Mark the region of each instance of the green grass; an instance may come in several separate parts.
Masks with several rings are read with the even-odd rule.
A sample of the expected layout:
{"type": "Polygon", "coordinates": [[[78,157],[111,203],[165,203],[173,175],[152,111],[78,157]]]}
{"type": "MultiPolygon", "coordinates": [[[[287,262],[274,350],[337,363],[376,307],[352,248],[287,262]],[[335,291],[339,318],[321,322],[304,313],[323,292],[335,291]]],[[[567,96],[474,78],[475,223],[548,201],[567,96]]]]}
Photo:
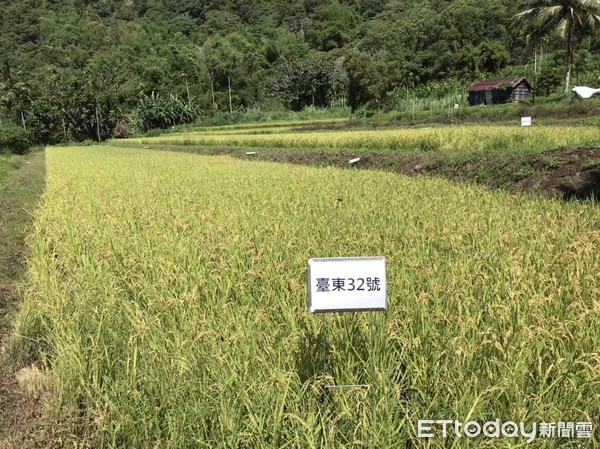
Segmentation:
{"type": "Polygon", "coordinates": [[[37,152],[26,156],[0,156],[0,261],[0,287],[15,283],[23,272],[25,239],[31,228],[33,212],[43,189],[44,183],[45,165],[43,152],[37,152]]]}
{"type": "MultiPolygon", "coordinates": [[[[23,435],[11,425],[22,416],[32,416],[32,411],[21,413],[15,409],[20,405],[24,406],[19,395],[13,391],[16,368],[7,356],[8,336],[12,331],[12,323],[19,304],[19,291],[23,286],[23,276],[26,270],[26,239],[32,228],[33,214],[44,187],[44,152],[38,152],[19,157],[0,157],[0,231],[0,439],[0,448],[31,447],[24,442],[32,442],[31,434],[23,435]]],[[[21,423],[19,430],[25,428],[21,423]]],[[[34,422],[31,417],[27,422],[34,422]]]]}
{"type": "Polygon", "coordinates": [[[0,294],[0,331],[5,329],[8,325],[8,318],[12,309],[14,296],[25,270],[26,238],[31,230],[32,222],[32,215],[44,187],[44,152],[39,152],[24,156],[18,156],[0,157],[0,294]]]}
{"type": "Polygon", "coordinates": [[[9,177],[8,176],[10,172],[18,167],[22,162],[23,158],[22,156],[7,154],[0,154],[0,192],[5,188],[8,182],[9,177]]]}
{"type": "MultiPolygon", "coordinates": [[[[417,419],[499,419],[531,422],[592,421],[596,430],[600,424],[600,343],[598,206],[593,203],[568,203],[496,192],[437,179],[400,177],[376,172],[310,168],[126,148],[85,147],[47,149],[48,181],[43,207],[37,211],[29,274],[30,288],[16,328],[20,353],[45,369],[49,393],[47,413],[62,447],[335,448],[442,447],[502,447],[525,444],[523,440],[419,440],[416,435],[417,419]],[[320,338],[320,318],[306,312],[306,262],[309,257],[385,255],[388,268],[389,312],[375,316],[376,416],[364,392],[335,392],[328,398],[328,417],[323,420],[320,338]]],[[[368,382],[369,362],[368,315],[328,316],[329,382],[368,382]]],[[[531,448],[565,448],[566,440],[537,440],[531,448]]]]}
{"type": "Polygon", "coordinates": [[[356,114],[350,119],[350,124],[354,126],[383,126],[391,124],[419,124],[452,123],[456,124],[467,123],[506,123],[518,121],[521,116],[532,116],[535,124],[546,124],[599,125],[598,111],[600,110],[600,99],[591,99],[579,101],[558,101],[554,98],[537,98],[533,101],[486,106],[467,106],[465,97],[448,98],[443,100],[411,99],[401,101],[394,110],[384,111],[365,111],[356,114]],[[459,109],[452,108],[455,103],[460,103],[459,109]]]}
{"type": "Polygon", "coordinates": [[[589,161],[585,166],[586,169],[593,169],[600,168],[600,160],[591,160],[593,161],[589,161]]]}

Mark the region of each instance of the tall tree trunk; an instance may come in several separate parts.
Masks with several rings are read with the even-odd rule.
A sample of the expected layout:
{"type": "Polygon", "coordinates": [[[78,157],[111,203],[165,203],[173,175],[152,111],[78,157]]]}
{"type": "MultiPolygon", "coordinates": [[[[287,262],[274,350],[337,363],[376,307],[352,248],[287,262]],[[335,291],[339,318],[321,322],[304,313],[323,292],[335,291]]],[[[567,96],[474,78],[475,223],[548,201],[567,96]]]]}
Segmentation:
{"type": "Polygon", "coordinates": [[[210,83],[212,99],[212,108],[213,112],[215,112],[217,108],[217,106],[215,100],[214,84],[213,83],[212,75],[210,75],[210,83]]]}
{"type": "Polygon", "coordinates": [[[191,108],[191,99],[189,87],[187,77],[185,78],[187,94],[188,103],[188,107],[191,108]]]}
{"type": "Polygon", "coordinates": [[[99,143],[101,140],[100,128],[100,124],[98,108],[98,104],[96,103],[95,111],[96,119],[97,137],[99,143]]]}
{"type": "Polygon", "coordinates": [[[26,124],[25,122],[23,110],[20,111],[21,116],[23,129],[26,131],[26,124]]]}
{"type": "Polygon", "coordinates": [[[566,68],[565,81],[563,91],[560,98],[564,98],[568,95],[571,75],[572,66],[574,55],[574,43],[575,39],[573,27],[573,23],[571,20],[568,25],[567,49],[566,56],[566,68]]]}
{"type": "Polygon", "coordinates": [[[228,82],[229,100],[229,112],[232,113],[232,100],[231,87],[230,78],[228,75],[228,82]]]}

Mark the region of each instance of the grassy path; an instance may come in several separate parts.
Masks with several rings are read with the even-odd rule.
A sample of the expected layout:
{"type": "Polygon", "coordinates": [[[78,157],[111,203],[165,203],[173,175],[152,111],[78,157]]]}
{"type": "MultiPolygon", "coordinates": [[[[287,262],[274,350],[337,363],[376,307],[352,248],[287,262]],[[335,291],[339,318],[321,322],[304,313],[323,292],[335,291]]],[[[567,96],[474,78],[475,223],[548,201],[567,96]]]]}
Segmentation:
{"type": "Polygon", "coordinates": [[[0,449],[33,447],[35,436],[30,432],[33,428],[38,408],[36,402],[24,397],[20,392],[15,374],[16,368],[10,361],[7,348],[12,319],[18,307],[18,288],[25,271],[26,239],[32,224],[32,214],[44,189],[45,177],[45,152],[38,152],[21,158],[7,157],[0,160],[0,449]]]}

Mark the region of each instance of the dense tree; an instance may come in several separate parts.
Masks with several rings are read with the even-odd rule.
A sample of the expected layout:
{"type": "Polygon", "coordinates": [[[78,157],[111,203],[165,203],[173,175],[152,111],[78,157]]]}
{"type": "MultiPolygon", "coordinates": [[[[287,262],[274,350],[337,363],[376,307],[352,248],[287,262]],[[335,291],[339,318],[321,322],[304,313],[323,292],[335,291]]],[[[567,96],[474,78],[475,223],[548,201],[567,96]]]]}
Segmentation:
{"type": "Polygon", "coordinates": [[[359,21],[359,17],[353,8],[336,0],[335,0],[317,7],[310,20],[306,34],[308,41],[317,49],[323,51],[327,51],[343,47],[352,39],[354,31],[359,21]]]}
{"type": "MultiPolygon", "coordinates": [[[[535,48],[527,44],[530,26],[514,26],[513,18],[522,8],[511,0],[131,0],[0,0],[0,69],[0,94],[0,120],[28,129],[39,142],[108,138],[116,125],[129,120],[131,127],[170,126],[204,114],[260,108],[286,107],[295,110],[310,106],[326,107],[344,104],[356,108],[392,108],[399,99],[434,91],[424,86],[450,86],[458,92],[472,80],[488,76],[520,76],[533,65],[535,48]]],[[[572,32],[571,40],[578,44],[578,56],[569,60],[573,75],[584,82],[596,81],[600,68],[600,37],[590,33],[597,24],[592,8],[599,0],[528,0],[521,17],[547,17],[536,25],[540,34],[561,24],[572,32]],[[576,5],[571,19],[562,14],[570,4],[576,5]]],[[[561,39],[548,38],[544,44],[544,67],[538,78],[544,92],[552,93],[555,84],[556,56],[564,53],[561,39]]]]}
{"type": "Polygon", "coordinates": [[[289,108],[297,111],[307,106],[318,107],[325,107],[336,94],[336,84],[339,89],[344,82],[332,56],[318,52],[312,51],[305,59],[295,60],[283,60],[278,68],[278,72],[274,84],[274,91],[289,108]]]}
{"type": "Polygon", "coordinates": [[[24,109],[30,101],[30,85],[22,79],[22,75],[19,71],[15,77],[9,64],[5,63],[0,71],[0,97],[2,104],[6,106],[9,116],[15,108],[20,118],[23,129],[26,130],[26,124],[24,114],[24,109]]]}

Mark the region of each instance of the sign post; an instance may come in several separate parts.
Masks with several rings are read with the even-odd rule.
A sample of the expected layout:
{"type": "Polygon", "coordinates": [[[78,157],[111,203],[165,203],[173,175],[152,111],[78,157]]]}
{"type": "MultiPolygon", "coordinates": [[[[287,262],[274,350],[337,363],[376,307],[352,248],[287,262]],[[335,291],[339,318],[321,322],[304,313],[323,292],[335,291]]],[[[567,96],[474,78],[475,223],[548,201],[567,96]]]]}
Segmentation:
{"type": "MultiPolygon", "coordinates": [[[[311,313],[322,313],[322,333],[323,376],[324,380],[327,373],[326,313],[341,312],[363,312],[386,311],[388,306],[387,301],[386,257],[342,257],[340,258],[322,258],[308,259],[308,308],[311,313]]],[[[331,389],[371,389],[371,396],[373,420],[375,416],[375,399],[372,387],[375,381],[375,369],[374,316],[372,313],[370,323],[371,365],[371,384],[324,384],[323,416],[326,417],[327,401],[327,392],[331,389]]]]}

